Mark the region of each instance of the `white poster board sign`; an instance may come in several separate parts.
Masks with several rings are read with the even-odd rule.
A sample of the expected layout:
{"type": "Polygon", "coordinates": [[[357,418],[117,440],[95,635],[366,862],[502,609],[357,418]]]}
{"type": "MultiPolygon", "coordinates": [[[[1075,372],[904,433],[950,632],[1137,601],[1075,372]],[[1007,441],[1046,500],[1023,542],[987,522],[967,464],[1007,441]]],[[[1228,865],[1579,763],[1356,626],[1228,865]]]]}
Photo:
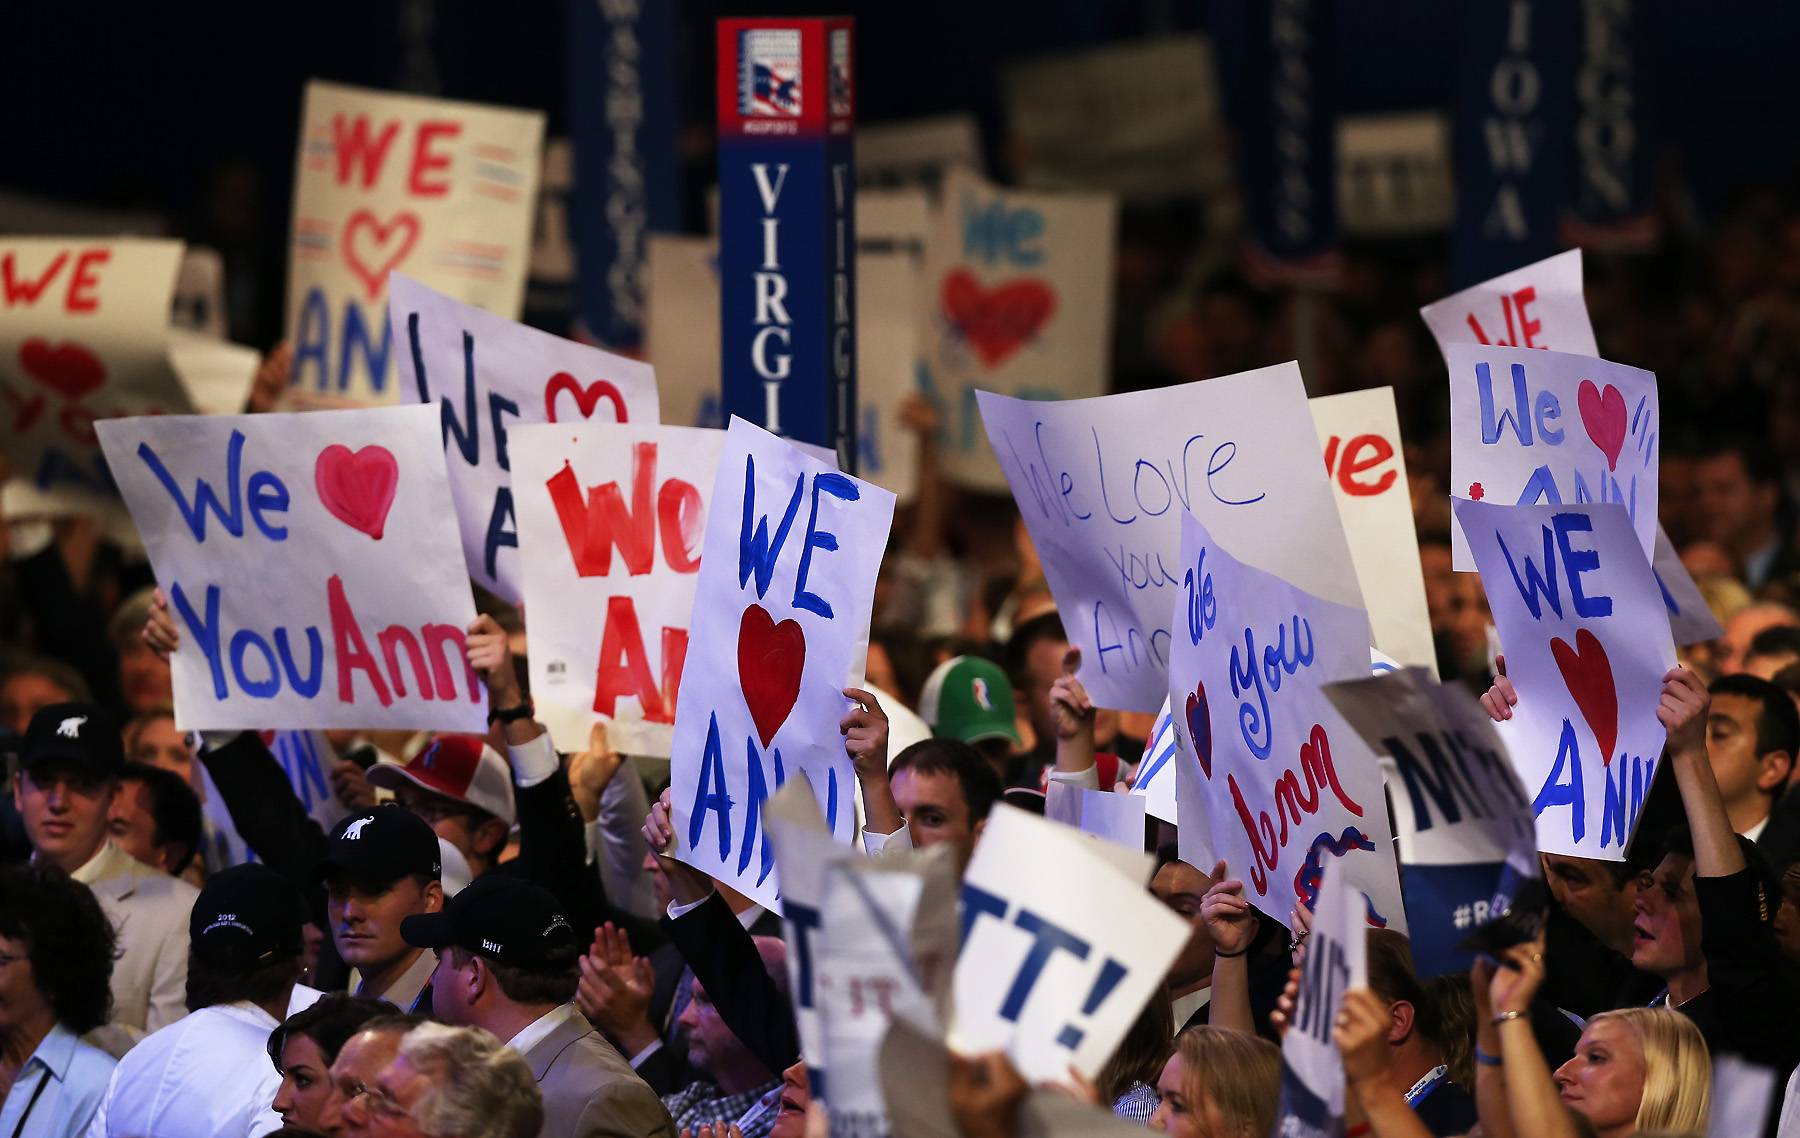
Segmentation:
{"type": "Polygon", "coordinates": [[[943,448],[947,475],[971,489],[1000,492],[1007,484],[983,433],[976,403],[977,391],[1024,399],[1053,400],[1098,396],[1107,389],[1111,342],[1111,299],[1116,201],[1104,195],[1011,193],[960,169],[947,176],[928,238],[923,291],[924,379],[944,418],[943,448]]]}
{"type": "Polygon", "coordinates": [[[1181,566],[1193,585],[1174,638],[1169,691],[1182,756],[1176,775],[1200,786],[1180,800],[1182,858],[1195,866],[1222,857],[1246,886],[1246,899],[1280,921],[1297,905],[1312,905],[1325,866],[1343,859],[1365,889],[1369,925],[1406,929],[1378,760],[1332,706],[1323,689],[1326,683],[1369,676],[1368,624],[1365,612],[1319,599],[1281,578],[1238,560],[1191,515],[1184,515],[1181,566]],[[1200,801],[1209,824],[1197,833],[1189,834],[1189,799],[1200,801]]]}
{"type": "Polygon", "coordinates": [[[850,705],[842,690],[860,681],[877,572],[888,541],[894,505],[891,493],[851,477],[742,419],[733,419],[719,460],[706,526],[673,737],[671,773],[677,856],[769,908],[780,909],[773,851],[762,831],[763,804],[794,770],[806,772],[835,836],[847,845],[854,832],[854,774],[837,726],[850,705]]]}
{"type": "Polygon", "coordinates": [[[518,315],[523,300],[545,120],[540,112],[381,92],[313,80],[306,87],[296,166],[285,329],[295,351],[288,400],[299,407],[392,402],[400,398],[392,357],[401,344],[390,335],[385,306],[389,274],[396,269],[443,293],[509,318],[518,315]]]}
{"type": "Polygon", "coordinates": [[[593,723],[607,722],[609,745],[629,754],[668,756],[689,637],[707,510],[725,434],[716,430],[591,422],[526,426],[514,429],[512,488],[519,523],[523,598],[529,617],[531,687],[538,713],[561,751],[585,747],[593,723]]]}
{"type": "Polygon", "coordinates": [[[1393,389],[1384,387],[1309,399],[1308,405],[1324,450],[1325,464],[1371,626],[1373,645],[1400,663],[1436,670],[1436,659],[1424,586],[1422,567],[1393,389]]]}
{"type": "MultiPolygon", "coordinates": [[[[1504,504],[1618,502],[1629,509],[1646,559],[1654,549],[1657,524],[1660,418],[1655,374],[1595,358],[1547,351],[1450,343],[1444,350],[1450,377],[1452,494],[1455,498],[1504,504]]],[[[1474,568],[1463,529],[1452,523],[1454,567],[1463,572],[1474,568]]]]}
{"type": "Polygon", "coordinates": [[[1334,861],[1327,867],[1301,967],[1302,975],[1290,1028],[1282,1040],[1281,1101],[1275,1135],[1342,1135],[1346,1085],[1342,1059],[1333,1040],[1333,1028],[1346,991],[1367,985],[1367,936],[1362,919],[1361,897],[1347,863],[1334,861]]]}
{"type": "Polygon", "coordinates": [[[1622,861],[1663,749],[1666,731],[1656,716],[1664,675],[1677,662],[1661,591],[1624,509],[1615,505],[1515,506],[1459,501],[1454,504],[1471,546],[1520,702],[1499,729],[1534,808],[1540,850],[1588,858],[1622,861]]]}
{"type": "Polygon", "coordinates": [[[1153,713],[1166,697],[1170,622],[1187,590],[1179,557],[1182,513],[1191,512],[1258,564],[1325,598],[1360,608],[1361,595],[1336,504],[1317,461],[1317,438],[1297,364],[1290,363],[1200,382],[1091,399],[1044,402],[977,393],[988,437],[1030,533],[1071,641],[1083,650],[1082,680],[1098,706],[1153,713]]]}
{"type": "Polygon", "coordinates": [[[1127,851],[1000,803],[995,806],[963,880],[963,940],[955,975],[953,1045],[967,1053],[1003,1048],[1028,1082],[1064,1079],[1071,1064],[1091,1079],[1111,1055],[1149,998],[1161,998],[1164,973],[1187,939],[1190,929],[1143,888],[1153,866],[1150,856],[1127,851]]]}
{"type": "Polygon", "coordinates": [[[192,406],[168,359],[169,305],[183,248],[179,242],[159,240],[46,238],[0,238],[0,446],[16,477],[53,499],[62,498],[73,504],[114,493],[95,430],[96,421],[114,417],[187,412],[192,406]]]}
{"type": "Polygon", "coordinates": [[[1581,251],[1575,248],[1486,281],[1421,308],[1420,313],[1441,350],[1455,343],[1542,349],[1592,357],[1600,354],[1584,299],[1581,251]]]}
{"type": "Polygon", "coordinates": [[[418,406],[323,413],[209,417],[169,416],[106,421],[98,426],[109,464],[140,532],[182,638],[171,659],[177,724],[184,729],[399,728],[486,732],[486,689],[465,656],[465,631],[476,613],[449,519],[453,513],[435,409],[418,406]]]}
{"type": "Polygon", "coordinates": [[[522,596],[515,495],[509,471],[515,450],[509,444],[512,428],[519,424],[598,422],[656,424],[660,413],[654,372],[651,366],[543,332],[460,302],[396,271],[389,280],[389,312],[392,340],[398,351],[399,401],[432,405],[441,412],[443,442],[469,576],[501,599],[515,604],[522,596]]]}

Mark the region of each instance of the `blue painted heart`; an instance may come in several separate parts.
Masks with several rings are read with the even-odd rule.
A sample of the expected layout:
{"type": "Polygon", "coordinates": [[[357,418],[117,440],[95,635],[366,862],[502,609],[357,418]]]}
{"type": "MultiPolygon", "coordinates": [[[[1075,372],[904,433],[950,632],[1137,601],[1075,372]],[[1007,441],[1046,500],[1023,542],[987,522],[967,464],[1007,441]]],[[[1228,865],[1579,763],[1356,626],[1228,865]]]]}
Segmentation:
{"type": "Polygon", "coordinates": [[[1203,682],[1197,682],[1194,692],[1186,697],[1185,715],[1191,741],[1203,772],[1210,781],[1212,774],[1212,743],[1209,708],[1203,682]]]}

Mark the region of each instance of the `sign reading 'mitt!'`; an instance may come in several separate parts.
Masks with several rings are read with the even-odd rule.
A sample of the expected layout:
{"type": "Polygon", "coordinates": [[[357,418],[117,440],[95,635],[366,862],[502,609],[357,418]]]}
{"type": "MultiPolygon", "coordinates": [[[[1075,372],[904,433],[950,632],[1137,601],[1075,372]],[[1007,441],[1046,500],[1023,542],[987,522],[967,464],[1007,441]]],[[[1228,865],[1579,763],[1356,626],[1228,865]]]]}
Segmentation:
{"type": "Polygon", "coordinates": [[[836,449],[843,469],[851,472],[855,456],[855,249],[853,148],[852,21],[846,18],[728,19],[718,22],[718,82],[722,376],[725,413],[743,417],[779,436],[836,449]]]}

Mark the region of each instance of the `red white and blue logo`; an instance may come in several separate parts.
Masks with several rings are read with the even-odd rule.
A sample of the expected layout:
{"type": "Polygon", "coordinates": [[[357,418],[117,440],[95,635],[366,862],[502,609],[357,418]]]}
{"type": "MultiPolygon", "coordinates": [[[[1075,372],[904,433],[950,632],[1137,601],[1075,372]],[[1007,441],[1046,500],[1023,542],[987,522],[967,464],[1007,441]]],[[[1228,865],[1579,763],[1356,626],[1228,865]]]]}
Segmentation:
{"type": "Polygon", "coordinates": [[[799,117],[801,113],[802,32],[797,29],[747,29],[740,32],[739,55],[739,114],[748,117],[799,117]]]}

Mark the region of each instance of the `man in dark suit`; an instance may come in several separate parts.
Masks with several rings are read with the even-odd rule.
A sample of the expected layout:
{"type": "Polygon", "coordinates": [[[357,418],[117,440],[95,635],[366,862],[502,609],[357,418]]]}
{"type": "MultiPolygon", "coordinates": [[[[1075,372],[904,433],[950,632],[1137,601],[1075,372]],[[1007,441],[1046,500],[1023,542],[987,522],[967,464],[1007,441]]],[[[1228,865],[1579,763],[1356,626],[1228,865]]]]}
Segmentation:
{"type": "Polygon", "coordinates": [[[581,944],[557,899],[537,885],[491,874],[479,878],[447,902],[442,912],[411,917],[401,927],[409,945],[438,952],[432,989],[434,1015],[444,1023],[486,1029],[525,1057],[539,1086],[544,1106],[543,1135],[604,1136],[611,1138],[674,1138],[673,1122],[654,1092],[636,1075],[614,1047],[584,1019],[573,1002],[581,944]]]}

